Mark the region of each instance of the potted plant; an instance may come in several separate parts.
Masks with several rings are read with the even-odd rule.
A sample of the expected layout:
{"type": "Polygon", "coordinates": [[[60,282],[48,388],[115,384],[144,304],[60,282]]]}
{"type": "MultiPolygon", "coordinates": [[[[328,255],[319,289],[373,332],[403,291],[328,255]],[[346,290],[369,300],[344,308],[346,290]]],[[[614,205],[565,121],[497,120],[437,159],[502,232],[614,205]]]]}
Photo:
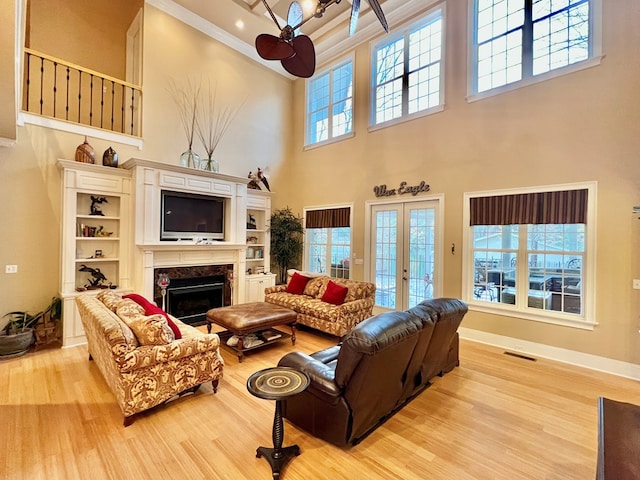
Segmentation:
{"type": "Polygon", "coordinates": [[[300,258],[303,251],[303,235],[304,231],[302,219],[294,215],[290,208],[276,210],[271,214],[269,228],[271,236],[270,244],[271,248],[271,256],[278,268],[279,278],[279,284],[286,283],[286,273],[288,268],[300,264],[300,258]]]}
{"type": "Polygon", "coordinates": [[[53,297],[51,302],[47,308],[33,315],[25,311],[15,311],[5,314],[3,318],[8,318],[8,323],[4,326],[0,332],[0,357],[7,358],[22,355],[27,352],[29,348],[34,342],[34,331],[37,324],[48,315],[52,321],[58,321],[61,317],[61,312],[62,304],[61,299],[57,297],[53,297]]]}

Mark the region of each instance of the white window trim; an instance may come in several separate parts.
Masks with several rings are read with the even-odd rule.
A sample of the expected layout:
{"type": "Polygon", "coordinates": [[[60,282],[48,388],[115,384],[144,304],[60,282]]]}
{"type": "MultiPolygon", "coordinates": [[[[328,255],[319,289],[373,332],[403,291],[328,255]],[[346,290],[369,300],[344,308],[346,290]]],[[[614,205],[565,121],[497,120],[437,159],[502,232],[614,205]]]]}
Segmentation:
{"type": "MultiPolygon", "coordinates": [[[[355,136],[356,95],[356,64],[355,51],[350,54],[333,63],[305,81],[304,110],[304,142],[303,151],[309,150],[344,140],[355,136]],[[352,93],[351,97],[352,105],[352,128],[350,132],[336,137],[330,137],[326,140],[309,144],[308,131],[308,105],[309,85],[316,77],[337,69],[350,62],[352,65],[352,93]]],[[[331,108],[332,103],[328,104],[331,108]]],[[[332,113],[330,108],[329,114],[332,113]]]]}
{"type": "MultiPolygon", "coordinates": [[[[303,151],[313,150],[313,149],[325,146],[326,145],[335,143],[355,137],[355,133],[353,130],[352,132],[332,138],[323,141],[310,144],[305,144],[303,147],[303,151]]],[[[305,136],[306,134],[306,125],[305,127],[305,136]]]]}
{"type": "MultiPolygon", "coordinates": [[[[354,206],[353,203],[345,203],[341,204],[336,204],[322,205],[303,207],[303,225],[306,225],[306,217],[308,211],[333,209],[342,208],[350,208],[350,217],[349,221],[350,225],[350,236],[349,240],[351,261],[352,259],[355,264],[355,255],[353,252],[353,234],[354,230],[353,223],[354,206]]],[[[305,241],[303,248],[303,270],[309,271],[307,243],[305,241]]],[[[353,270],[351,267],[349,275],[351,276],[353,270]]],[[[305,239],[306,241],[306,227],[305,229],[305,239]]]]}
{"type": "Polygon", "coordinates": [[[598,323],[596,319],[596,239],[597,181],[576,183],[540,186],[488,191],[465,192],[463,200],[463,211],[462,298],[469,306],[469,310],[504,316],[522,318],[522,319],[589,330],[593,330],[598,323]],[[570,190],[576,189],[588,189],[587,220],[585,232],[586,249],[585,254],[586,263],[583,275],[583,290],[589,294],[582,296],[584,309],[581,316],[550,310],[541,310],[537,312],[532,309],[523,306],[519,307],[509,304],[482,302],[473,298],[473,270],[472,253],[473,241],[470,224],[470,199],[476,197],[570,190]]]}
{"type": "Polygon", "coordinates": [[[401,27],[395,34],[386,36],[382,39],[370,43],[369,59],[370,63],[370,78],[369,87],[370,91],[369,102],[369,119],[368,132],[372,132],[419,118],[441,112],[445,109],[445,96],[446,52],[447,25],[446,14],[446,2],[443,3],[431,9],[417,21],[411,23],[401,27]],[[427,23],[440,11],[440,16],[442,23],[442,47],[440,65],[440,102],[437,106],[408,115],[403,116],[377,124],[375,122],[375,86],[374,82],[376,77],[374,55],[377,50],[381,45],[390,43],[401,37],[405,36],[407,32],[427,23]]]}
{"type": "Polygon", "coordinates": [[[592,35],[590,39],[592,52],[591,56],[586,60],[531,77],[523,78],[522,80],[481,92],[474,92],[474,80],[476,73],[477,57],[474,45],[475,27],[474,23],[475,13],[475,0],[468,0],[467,30],[468,34],[467,48],[468,52],[467,57],[468,61],[467,68],[467,99],[469,103],[523,88],[600,65],[604,56],[602,50],[602,0],[591,0],[590,24],[592,35]]]}

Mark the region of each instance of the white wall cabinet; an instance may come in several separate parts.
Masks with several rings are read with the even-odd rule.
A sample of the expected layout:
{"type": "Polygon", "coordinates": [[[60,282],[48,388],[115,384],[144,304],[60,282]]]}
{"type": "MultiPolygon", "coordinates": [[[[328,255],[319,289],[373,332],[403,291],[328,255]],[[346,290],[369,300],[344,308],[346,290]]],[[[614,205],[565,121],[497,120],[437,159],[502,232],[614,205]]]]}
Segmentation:
{"type": "Polygon", "coordinates": [[[260,302],[264,301],[265,295],[265,289],[275,285],[275,274],[268,273],[270,274],[262,274],[248,275],[246,278],[247,285],[246,292],[247,298],[245,303],[254,302],[260,302]]]}
{"type": "Polygon", "coordinates": [[[63,347],[73,346],[86,341],[80,318],[75,305],[75,297],[82,292],[98,293],[102,288],[111,288],[121,291],[130,290],[130,277],[129,273],[131,237],[129,228],[130,206],[131,172],[115,168],[64,160],[59,160],[58,165],[62,174],[62,197],[61,264],[60,295],[63,301],[63,347]]]}

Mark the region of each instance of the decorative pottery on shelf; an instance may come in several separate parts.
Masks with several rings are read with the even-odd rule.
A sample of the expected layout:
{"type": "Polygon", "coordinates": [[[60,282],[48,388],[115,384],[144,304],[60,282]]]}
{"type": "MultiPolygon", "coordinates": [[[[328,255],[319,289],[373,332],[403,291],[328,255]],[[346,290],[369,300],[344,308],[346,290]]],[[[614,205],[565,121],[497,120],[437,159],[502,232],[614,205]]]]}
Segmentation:
{"type": "Polygon", "coordinates": [[[183,153],[180,157],[180,163],[182,167],[192,168],[199,169],[201,168],[201,159],[199,155],[189,148],[188,150],[183,153]]]}
{"type": "Polygon", "coordinates": [[[116,151],[110,146],[103,154],[102,161],[103,165],[105,166],[117,168],[118,166],[118,155],[116,151]]]}
{"type": "Polygon", "coordinates": [[[95,164],[95,152],[92,146],[88,143],[86,135],[84,141],[84,142],[76,148],[75,157],[75,161],[85,163],[95,164]]]}

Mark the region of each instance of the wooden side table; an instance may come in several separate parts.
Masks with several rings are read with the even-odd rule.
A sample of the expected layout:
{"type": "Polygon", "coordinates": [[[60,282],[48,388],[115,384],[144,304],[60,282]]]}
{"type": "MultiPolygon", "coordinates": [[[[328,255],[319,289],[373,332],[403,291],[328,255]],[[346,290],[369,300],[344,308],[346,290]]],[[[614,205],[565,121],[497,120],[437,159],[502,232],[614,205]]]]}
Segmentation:
{"type": "Polygon", "coordinates": [[[258,371],[251,375],[247,381],[247,389],[253,395],[259,398],[276,401],[272,432],[273,448],[258,446],[256,453],[257,458],[264,457],[271,466],[274,480],[280,478],[280,474],[289,460],[301,453],[298,445],[282,447],[284,436],[284,426],[282,416],[282,400],[302,392],[309,386],[310,381],[307,374],[289,367],[275,367],[258,371]]]}

